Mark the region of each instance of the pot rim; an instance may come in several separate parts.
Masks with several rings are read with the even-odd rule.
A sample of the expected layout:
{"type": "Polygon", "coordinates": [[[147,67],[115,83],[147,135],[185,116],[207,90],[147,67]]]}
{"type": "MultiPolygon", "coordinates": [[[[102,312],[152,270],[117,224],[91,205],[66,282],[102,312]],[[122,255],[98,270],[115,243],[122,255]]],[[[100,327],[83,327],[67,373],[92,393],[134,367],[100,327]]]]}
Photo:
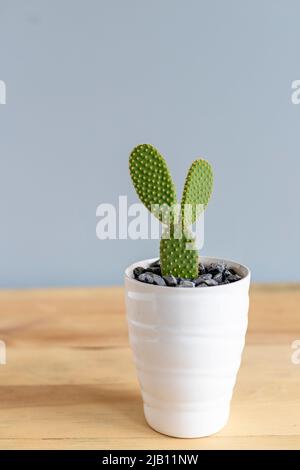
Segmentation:
{"type": "Polygon", "coordinates": [[[204,265],[210,263],[224,262],[229,268],[234,268],[243,277],[239,280],[229,284],[225,284],[214,286],[210,286],[198,288],[185,288],[181,287],[157,286],[158,285],[144,283],[135,279],[133,276],[133,268],[140,266],[144,267],[158,259],[157,257],[155,258],[145,259],[134,263],[127,267],[124,274],[125,280],[132,282],[138,286],[151,289],[159,289],[171,291],[178,291],[182,292],[186,291],[190,293],[195,292],[199,293],[202,292],[212,292],[212,293],[217,291],[215,289],[221,290],[238,288],[245,284],[250,284],[251,272],[247,266],[232,260],[227,259],[219,257],[201,256],[200,260],[204,265]]]}

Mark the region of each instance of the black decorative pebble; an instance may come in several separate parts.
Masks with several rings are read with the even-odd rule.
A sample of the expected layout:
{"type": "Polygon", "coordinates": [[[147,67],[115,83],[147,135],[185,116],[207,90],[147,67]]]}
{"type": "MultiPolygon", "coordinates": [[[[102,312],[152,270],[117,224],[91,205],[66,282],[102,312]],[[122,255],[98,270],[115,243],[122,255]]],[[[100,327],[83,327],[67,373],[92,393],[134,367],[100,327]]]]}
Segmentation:
{"type": "Polygon", "coordinates": [[[153,283],[156,285],[162,286],[166,286],[166,283],[164,279],[159,275],[153,273],[152,275],[153,277],[153,283]]]}
{"type": "Polygon", "coordinates": [[[181,279],[180,283],[179,284],[180,287],[195,287],[195,283],[189,280],[181,279]]]}
{"type": "Polygon", "coordinates": [[[172,287],[178,286],[177,285],[177,279],[172,275],[168,275],[170,276],[163,276],[163,278],[167,286],[172,287]]]}
{"type": "Polygon", "coordinates": [[[223,279],[223,273],[220,272],[218,273],[215,275],[214,274],[213,280],[215,280],[218,284],[222,283],[223,279]]]}
{"type": "Polygon", "coordinates": [[[230,271],[232,270],[226,269],[225,269],[223,273],[224,277],[226,278],[231,275],[234,274],[230,271]]]}
{"type": "Polygon", "coordinates": [[[225,264],[218,263],[214,263],[207,267],[207,271],[213,275],[214,277],[216,274],[223,273],[225,269],[225,264]]]}
{"type": "Polygon", "coordinates": [[[159,286],[178,287],[195,287],[199,288],[216,286],[220,285],[229,284],[238,281],[242,278],[233,268],[228,268],[224,262],[214,263],[206,266],[199,262],[199,276],[195,279],[189,279],[177,278],[172,275],[166,276],[162,276],[160,264],[160,260],[158,259],[150,264],[149,267],[145,268],[140,266],[134,268],[133,272],[134,278],[141,282],[159,286]]]}
{"type": "Polygon", "coordinates": [[[199,263],[199,271],[198,269],[199,275],[205,274],[206,272],[206,267],[201,263],[199,263]]]}
{"type": "Polygon", "coordinates": [[[143,273],[138,276],[138,280],[145,283],[152,284],[153,284],[154,280],[153,279],[153,275],[154,274],[145,272],[146,273],[143,273]]]}
{"type": "Polygon", "coordinates": [[[134,267],[133,273],[135,278],[137,278],[146,271],[145,270],[143,267],[136,267],[135,269],[134,267]]]}
{"type": "Polygon", "coordinates": [[[159,266],[153,267],[150,266],[146,271],[149,272],[153,273],[157,275],[161,276],[161,268],[159,266]]]}
{"type": "Polygon", "coordinates": [[[230,282],[235,282],[241,279],[241,278],[242,277],[237,274],[231,274],[231,275],[227,277],[227,280],[230,282]]]}
{"type": "Polygon", "coordinates": [[[207,279],[206,281],[205,279],[205,284],[208,286],[214,286],[219,285],[218,282],[213,279],[207,279]]]}
{"type": "Polygon", "coordinates": [[[208,273],[207,274],[203,274],[198,277],[198,278],[194,280],[194,282],[196,286],[200,284],[201,283],[202,283],[207,280],[212,279],[212,274],[208,273]]]}

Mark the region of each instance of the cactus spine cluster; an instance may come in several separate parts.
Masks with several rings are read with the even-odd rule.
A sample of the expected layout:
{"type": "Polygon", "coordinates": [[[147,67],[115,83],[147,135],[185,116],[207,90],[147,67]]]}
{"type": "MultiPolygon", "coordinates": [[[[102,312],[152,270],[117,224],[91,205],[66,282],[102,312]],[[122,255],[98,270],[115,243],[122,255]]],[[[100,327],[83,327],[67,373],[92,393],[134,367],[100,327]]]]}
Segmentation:
{"type": "Polygon", "coordinates": [[[164,158],[151,144],[143,144],[134,148],[130,156],[129,164],[131,177],[138,196],[143,203],[164,225],[160,246],[160,259],[162,275],[172,275],[183,278],[193,279],[198,276],[199,255],[194,238],[189,227],[194,223],[205,208],[211,196],[213,185],[213,173],[210,164],[203,159],[195,160],[190,167],[185,181],[181,204],[177,203],[176,189],[164,158]]]}

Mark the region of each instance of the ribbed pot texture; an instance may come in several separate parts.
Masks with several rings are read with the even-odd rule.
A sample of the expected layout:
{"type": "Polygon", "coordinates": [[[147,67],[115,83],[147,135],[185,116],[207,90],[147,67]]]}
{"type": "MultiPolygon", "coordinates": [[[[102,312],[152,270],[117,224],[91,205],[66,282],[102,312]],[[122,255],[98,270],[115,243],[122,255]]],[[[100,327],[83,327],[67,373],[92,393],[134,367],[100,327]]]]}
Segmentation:
{"type": "MultiPolygon", "coordinates": [[[[130,342],[132,348],[143,399],[145,416],[148,423],[153,429],[171,436],[186,438],[207,436],[216,432],[223,428],[229,417],[231,398],[241,360],[247,326],[249,299],[250,272],[248,268],[232,261],[222,260],[244,277],[235,283],[219,286],[195,288],[163,287],[146,284],[135,280],[132,273],[136,266],[147,266],[154,260],[144,260],[129,267],[125,274],[126,307],[130,342]]],[[[201,261],[205,264],[221,261],[216,258],[201,257],[201,261]]]]}

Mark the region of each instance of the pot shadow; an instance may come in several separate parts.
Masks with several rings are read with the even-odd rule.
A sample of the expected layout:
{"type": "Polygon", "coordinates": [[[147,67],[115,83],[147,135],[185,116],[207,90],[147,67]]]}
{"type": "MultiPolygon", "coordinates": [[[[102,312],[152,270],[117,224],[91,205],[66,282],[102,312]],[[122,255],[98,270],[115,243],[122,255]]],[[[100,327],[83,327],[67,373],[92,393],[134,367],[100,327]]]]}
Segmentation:
{"type": "Polygon", "coordinates": [[[74,423],[82,422],[96,424],[102,423],[107,424],[117,421],[119,430],[128,431],[129,421],[131,431],[148,434],[149,429],[144,417],[142,400],[138,390],[130,389],[119,384],[114,385],[92,384],[60,384],[42,385],[0,385],[0,409],[17,411],[20,416],[26,416],[29,408],[32,421],[36,415],[37,420],[44,419],[43,415],[49,419],[49,408],[52,416],[51,408],[53,408],[53,419],[59,423],[68,419],[74,423]]]}

